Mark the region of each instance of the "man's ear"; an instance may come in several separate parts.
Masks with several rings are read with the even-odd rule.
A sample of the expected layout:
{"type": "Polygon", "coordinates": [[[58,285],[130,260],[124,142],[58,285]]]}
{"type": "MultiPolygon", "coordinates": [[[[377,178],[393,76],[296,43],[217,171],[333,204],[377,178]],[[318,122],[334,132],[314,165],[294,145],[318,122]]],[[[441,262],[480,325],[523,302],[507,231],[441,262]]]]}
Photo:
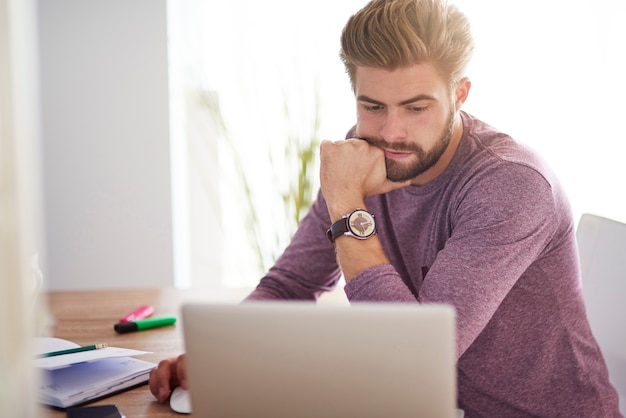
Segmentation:
{"type": "Polygon", "coordinates": [[[464,77],[457,83],[454,96],[455,102],[455,109],[459,110],[466,101],[470,91],[471,87],[471,82],[468,77],[464,77]]]}

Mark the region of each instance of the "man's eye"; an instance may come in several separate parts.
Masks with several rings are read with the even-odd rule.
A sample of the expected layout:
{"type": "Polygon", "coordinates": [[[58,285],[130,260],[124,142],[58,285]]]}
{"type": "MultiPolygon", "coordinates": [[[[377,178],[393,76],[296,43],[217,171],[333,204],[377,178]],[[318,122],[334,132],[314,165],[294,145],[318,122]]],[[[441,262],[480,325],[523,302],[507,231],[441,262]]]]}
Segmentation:
{"type": "Polygon", "coordinates": [[[416,107],[411,107],[410,110],[414,112],[419,113],[423,112],[427,110],[427,107],[423,106],[424,107],[418,107],[414,106],[416,107]]]}
{"type": "Polygon", "coordinates": [[[381,110],[382,108],[382,106],[378,105],[364,105],[364,109],[369,112],[376,112],[381,110]]]}

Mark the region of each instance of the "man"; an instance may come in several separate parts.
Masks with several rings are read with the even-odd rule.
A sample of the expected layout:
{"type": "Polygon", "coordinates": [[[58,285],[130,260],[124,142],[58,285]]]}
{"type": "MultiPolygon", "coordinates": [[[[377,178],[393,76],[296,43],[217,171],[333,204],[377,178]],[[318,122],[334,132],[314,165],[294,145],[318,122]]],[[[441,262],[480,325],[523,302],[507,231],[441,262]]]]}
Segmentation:
{"type": "MultiPolygon", "coordinates": [[[[474,47],[466,17],[444,0],[374,0],[349,20],[343,32],[341,56],[351,80],[357,103],[357,123],[347,140],[321,143],[321,193],[302,222],[290,245],[247,300],[280,299],[314,299],[337,284],[341,272],[346,280],[345,292],[351,302],[372,301],[452,304],[457,311],[458,393],[459,407],[470,417],[522,417],[533,416],[619,417],[616,392],[609,383],[605,363],[588,325],[582,297],[573,219],[566,196],[552,172],[533,152],[488,125],[460,110],[472,87],[464,72],[474,47]]],[[[151,390],[160,401],[165,401],[173,384],[185,385],[184,355],[177,360],[164,360],[151,376],[151,390]]]]}

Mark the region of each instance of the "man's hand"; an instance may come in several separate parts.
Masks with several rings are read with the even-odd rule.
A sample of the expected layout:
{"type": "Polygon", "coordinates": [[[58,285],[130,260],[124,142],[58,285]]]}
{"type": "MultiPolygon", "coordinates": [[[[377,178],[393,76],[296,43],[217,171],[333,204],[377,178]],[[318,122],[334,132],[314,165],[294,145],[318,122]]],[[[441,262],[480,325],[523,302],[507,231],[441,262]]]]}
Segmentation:
{"type": "Polygon", "coordinates": [[[362,207],[365,198],[371,196],[388,192],[409,185],[410,182],[400,183],[390,182],[387,177],[384,154],[383,150],[370,144],[364,140],[354,138],[335,142],[322,141],[320,148],[320,180],[322,192],[327,203],[330,215],[333,221],[358,207],[362,207]]]}
{"type": "Polygon", "coordinates": [[[164,403],[169,399],[172,390],[179,385],[184,389],[188,389],[187,385],[185,363],[185,355],[183,354],[175,358],[162,360],[157,367],[150,372],[149,385],[152,394],[156,397],[159,402],[164,403]]]}

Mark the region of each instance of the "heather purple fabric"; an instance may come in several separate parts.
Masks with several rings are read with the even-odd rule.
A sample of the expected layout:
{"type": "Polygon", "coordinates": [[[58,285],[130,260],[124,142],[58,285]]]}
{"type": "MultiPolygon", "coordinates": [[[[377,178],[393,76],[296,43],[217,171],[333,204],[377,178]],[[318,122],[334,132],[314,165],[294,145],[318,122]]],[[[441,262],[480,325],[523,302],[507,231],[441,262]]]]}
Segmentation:
{"type": "MultiPolygon", "coordinates": [[[[457,311],[458,400],[467,417],[619,417],[617,394],[610,384],[604,360],[589,328],[583,301],[573,218],[566,196],[552,172],[532,151],[463,111],[464,133],[455,157],[445,172],[426,186],[405,188],[367,199],[367,208],[376,216],[379,236],[391,264],[377,266],[362,272],[346,285],[345,292],[351,302],[372,301],[452,304],[457,311]]],[[[322,292],[333,288],[340,277],[333,246],[324,235],[330,223],[324,198],[320,195],[304,219],[292,242],[247,300],[278,299],[315,300],[322,292]]]]}

